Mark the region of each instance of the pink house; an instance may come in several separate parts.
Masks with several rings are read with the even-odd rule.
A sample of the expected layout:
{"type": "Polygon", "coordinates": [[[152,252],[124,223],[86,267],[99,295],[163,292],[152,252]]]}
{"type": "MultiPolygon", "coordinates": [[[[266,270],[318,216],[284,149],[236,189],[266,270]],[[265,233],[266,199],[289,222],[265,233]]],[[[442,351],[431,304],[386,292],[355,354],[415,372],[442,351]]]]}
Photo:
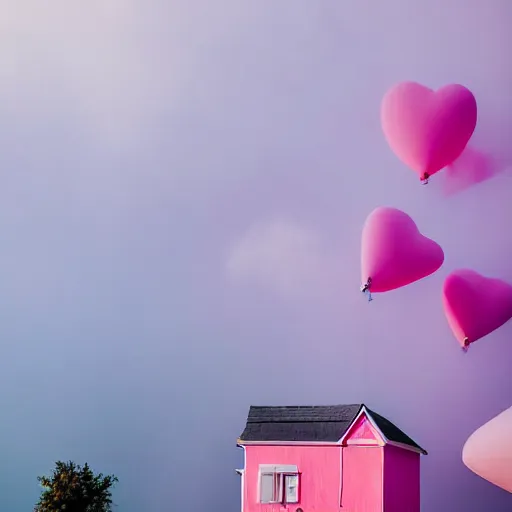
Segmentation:
{"type": "Polygon", "coordinates": [[[241,475],[242,512],[420,512],[420,455],[428,453],[387,419],[369,409],[363,404],[351,405],[279,407],[250,407],[246,427],[236,444],[244,450],[244,468],[236,471],[241,475]]]}

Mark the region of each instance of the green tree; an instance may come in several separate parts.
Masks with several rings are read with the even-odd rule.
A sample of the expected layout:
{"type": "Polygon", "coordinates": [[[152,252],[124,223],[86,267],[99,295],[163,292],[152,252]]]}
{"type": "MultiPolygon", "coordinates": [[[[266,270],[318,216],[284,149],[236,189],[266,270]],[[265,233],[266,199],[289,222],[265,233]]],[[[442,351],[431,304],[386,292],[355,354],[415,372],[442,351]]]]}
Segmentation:
{"type": "Polygon", "coordinates": [[[35,507],[33,512],[112,512],[112,499],[111,489],[118,480],[114,475],[94,474],[87,463],[82,467],[71,461],[65,463],[58,460],[51,476],[40,476],[36,478],[43,488],[39,501],[35,507]]]}

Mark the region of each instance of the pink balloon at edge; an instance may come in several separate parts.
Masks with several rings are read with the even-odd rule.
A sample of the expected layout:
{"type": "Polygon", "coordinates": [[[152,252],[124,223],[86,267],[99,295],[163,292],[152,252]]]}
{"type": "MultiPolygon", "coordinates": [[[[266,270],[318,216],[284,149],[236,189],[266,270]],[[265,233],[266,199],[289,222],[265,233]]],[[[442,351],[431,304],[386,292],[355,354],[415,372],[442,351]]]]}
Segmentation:
{"type": "Polygon", "coordinates": [[[476,430],[467,440],[462,451],[462,461],[472,471],[482,478],[507,491],[512,493],[512,407],[507,409],[476,430]]]}
{"type": "Polygon", "coordinates": [[[500,279],[485,277],[471,269],[459,269],[448,275],[444,282],[442,295],[444,310],[449,324],[456,338],[464,349],[472,343],[496,330],[512,318],[512,285],[500,279]]]}
{"type": "Polygon", "coordinates": [[[409,167],[419,174],[421,180],[425,180],[455,161],[463,152],[475,129],[477,121],[477,105],[474,95],[464,86],[457,84],[446,85],[436,91],[415,82],[408,81],[397,84],[386,93],[381,103],[381,124],[387,141],[394,153],[409,167]]]}
{"type": "Polygon", "coordinates": [[[362,252],[361,261],[362,283],[368,283],[371,278],[368,288],[370,292],[384,292],[404,286],[430,275],[440,268],[444,260],[444,254],[440,245],[421,234],[412,218],[401,210],[388,207],[379,207],[369,214],[365,223],[362,235],[362,252]]]}

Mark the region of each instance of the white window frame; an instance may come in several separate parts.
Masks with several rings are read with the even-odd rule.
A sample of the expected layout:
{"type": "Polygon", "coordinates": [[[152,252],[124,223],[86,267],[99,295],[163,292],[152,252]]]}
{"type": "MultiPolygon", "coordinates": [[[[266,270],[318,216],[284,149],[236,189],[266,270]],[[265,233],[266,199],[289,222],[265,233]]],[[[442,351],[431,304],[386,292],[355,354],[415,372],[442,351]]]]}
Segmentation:
{"type": "Polygon", "coordinates": [[[300,489],[300,474],[297,467],[292,465],[260,465],[259,478],[259,503],[266,504],[274,504],[278,503],[283,504],[295,504],[299,503],[300,489]],[[262,491],[263,483],[263,477],[269,477],[269,476],[273,478],[272,490],[272,497],[268,502],[267,500],[263,501],[262,491]],[[287,479],[292,478],[296,479],[295,496],[290,497],[288,493],[287,479]]]}

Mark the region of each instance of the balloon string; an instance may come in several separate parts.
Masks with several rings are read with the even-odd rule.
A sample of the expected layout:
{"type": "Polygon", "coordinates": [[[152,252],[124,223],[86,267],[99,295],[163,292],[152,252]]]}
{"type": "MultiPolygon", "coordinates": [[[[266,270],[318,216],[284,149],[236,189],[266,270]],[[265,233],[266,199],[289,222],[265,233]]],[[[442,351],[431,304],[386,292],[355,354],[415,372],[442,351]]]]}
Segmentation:
{"type": "Polygon", "coordinates": [[[360,287],[361,292],[368,296],[368,302],[372,301],[373,300],[370,289],[372,280],[371,281],[371,277],[369,277],[366,283],[360,287]]]}

